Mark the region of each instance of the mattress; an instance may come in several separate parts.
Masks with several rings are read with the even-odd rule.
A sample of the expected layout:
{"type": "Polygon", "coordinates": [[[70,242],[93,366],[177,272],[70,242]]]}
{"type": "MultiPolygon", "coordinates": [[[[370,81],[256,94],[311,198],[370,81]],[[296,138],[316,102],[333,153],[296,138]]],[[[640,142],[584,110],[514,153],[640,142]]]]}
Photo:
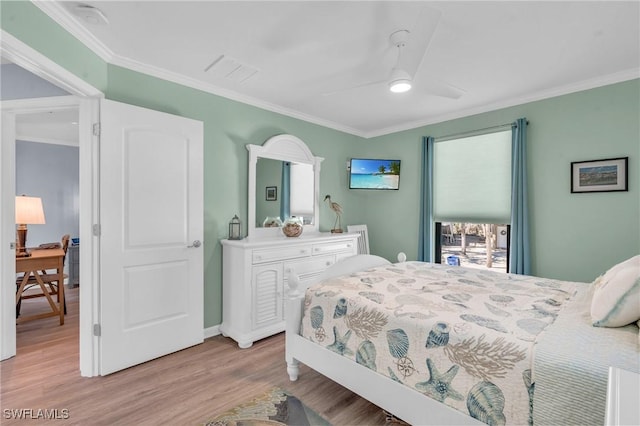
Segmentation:
{"type": "Polygon", "coordinates": [[[374,268],[321,282],[307,289],[301,328],[301,335],[321,346],[405,385],[488,424],[526,424],[532,421],[533,380],[532,375],[534,348],[537,340],[554,321],[564,306],[575,295],[577,283],[475,269],[418,262],[407,262],[374,268]]]}

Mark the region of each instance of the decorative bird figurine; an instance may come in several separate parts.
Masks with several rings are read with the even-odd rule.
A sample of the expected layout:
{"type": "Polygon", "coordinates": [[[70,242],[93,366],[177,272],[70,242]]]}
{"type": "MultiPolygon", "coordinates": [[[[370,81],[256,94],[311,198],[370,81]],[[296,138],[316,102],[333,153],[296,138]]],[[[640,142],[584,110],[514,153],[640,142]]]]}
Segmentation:
{"type": "Polygon", "coordinates": [[[334,223],[333,229],[330,231],[333,233],[342,233],[341,222],[342,207],[337,203],[331,201],[330,195],[326,195],[323,201],[328,201],[330,209],[336,213],[336,220],[334,223]]]}

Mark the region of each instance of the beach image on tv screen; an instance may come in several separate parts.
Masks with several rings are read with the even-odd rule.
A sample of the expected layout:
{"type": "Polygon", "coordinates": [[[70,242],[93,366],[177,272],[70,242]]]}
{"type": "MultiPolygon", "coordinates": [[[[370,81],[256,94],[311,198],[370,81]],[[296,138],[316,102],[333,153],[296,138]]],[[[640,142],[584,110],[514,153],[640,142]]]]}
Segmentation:
{"type": "Polygon", "coordinates": [[[400,166],[400,160],[357,159],[351,159],[350,180],[350,189],[390,189],[394,190],[399,188],[400,166]]]}

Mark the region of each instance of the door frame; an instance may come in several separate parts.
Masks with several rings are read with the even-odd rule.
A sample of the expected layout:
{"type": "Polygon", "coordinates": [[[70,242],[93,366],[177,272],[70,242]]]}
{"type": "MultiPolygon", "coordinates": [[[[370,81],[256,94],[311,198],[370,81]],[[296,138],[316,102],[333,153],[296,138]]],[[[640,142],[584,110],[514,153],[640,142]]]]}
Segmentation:
{"type": "MultiPolygon", "coordinates": [[[[99,137],[93,134],[93,123],[99,123],[99,99],[105,96],[102,92],[5,31],[1,29],[0,40],[0,54],[23,68],[69,92],[73,96],[19,100],[2,102],[2,120],[9,120],[8,127],[14,139],[8,143],[5,139],[10,133],[4,133],[0,149],[3,155],[15,155],[15,116],[24,113],[40,112],[44,109],[78,107],[79,111],[79,202],[80,207],[79,236],[83,243],[80,247],[80,279],[79,326],[79,364],[81,376],[90,377],[99,375],[99,338],[93,335],[94,324],[99,324],[99,236],[94,236],[94,224],[99,224],[99,137]]],[[[0,187],[0,265],[4,272],[0,273],[0,283],[15,279],[14,252],[8,244],[14,240],[15,228],[13,221],[15,197],[15,159],[12,166],[5,169],[0,166],[0,175],[3,183],[0,187]]],[[[16,355],[16,334],[14,292],[12,285],[1,286],[0,319],[0,359],[4,360],[16,355]]]]}

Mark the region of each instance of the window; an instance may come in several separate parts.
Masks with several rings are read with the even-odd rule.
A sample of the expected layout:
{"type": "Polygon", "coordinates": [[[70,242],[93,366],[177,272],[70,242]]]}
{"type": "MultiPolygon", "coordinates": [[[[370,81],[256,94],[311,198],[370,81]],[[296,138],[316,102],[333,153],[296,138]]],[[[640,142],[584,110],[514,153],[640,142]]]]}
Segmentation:
{"type": "Polygon", "coordinates": [[[313,165],[309,164],[291,163],[290,168],[290,214],[293,216],[301,216],[310,221],[314,214],[314,190],[309,191],[309,188],[314,188],[314,174],[313,165]]]}
{"type": "Polygon", "coordinates": [[[443,141],[434,142],[434,221],[449,222],[510,223],[511,195],[511,130],[500,132],[443,141]]]}
{"type": "Polygon", "coordinates": [[[510,225],[503,224],[453,223],[435,222],[435,262],[445,264],[487,269],[502,272],[509,272],[510,225]]]}
{"type": "Polygon", "coordinates": [[[434,210],[433,215],[436,223],[434,259],[436,263],[445,263],[507,271],[511,214],[511,130],[434,142],[434,173],[433,178],[434,210]]]}

